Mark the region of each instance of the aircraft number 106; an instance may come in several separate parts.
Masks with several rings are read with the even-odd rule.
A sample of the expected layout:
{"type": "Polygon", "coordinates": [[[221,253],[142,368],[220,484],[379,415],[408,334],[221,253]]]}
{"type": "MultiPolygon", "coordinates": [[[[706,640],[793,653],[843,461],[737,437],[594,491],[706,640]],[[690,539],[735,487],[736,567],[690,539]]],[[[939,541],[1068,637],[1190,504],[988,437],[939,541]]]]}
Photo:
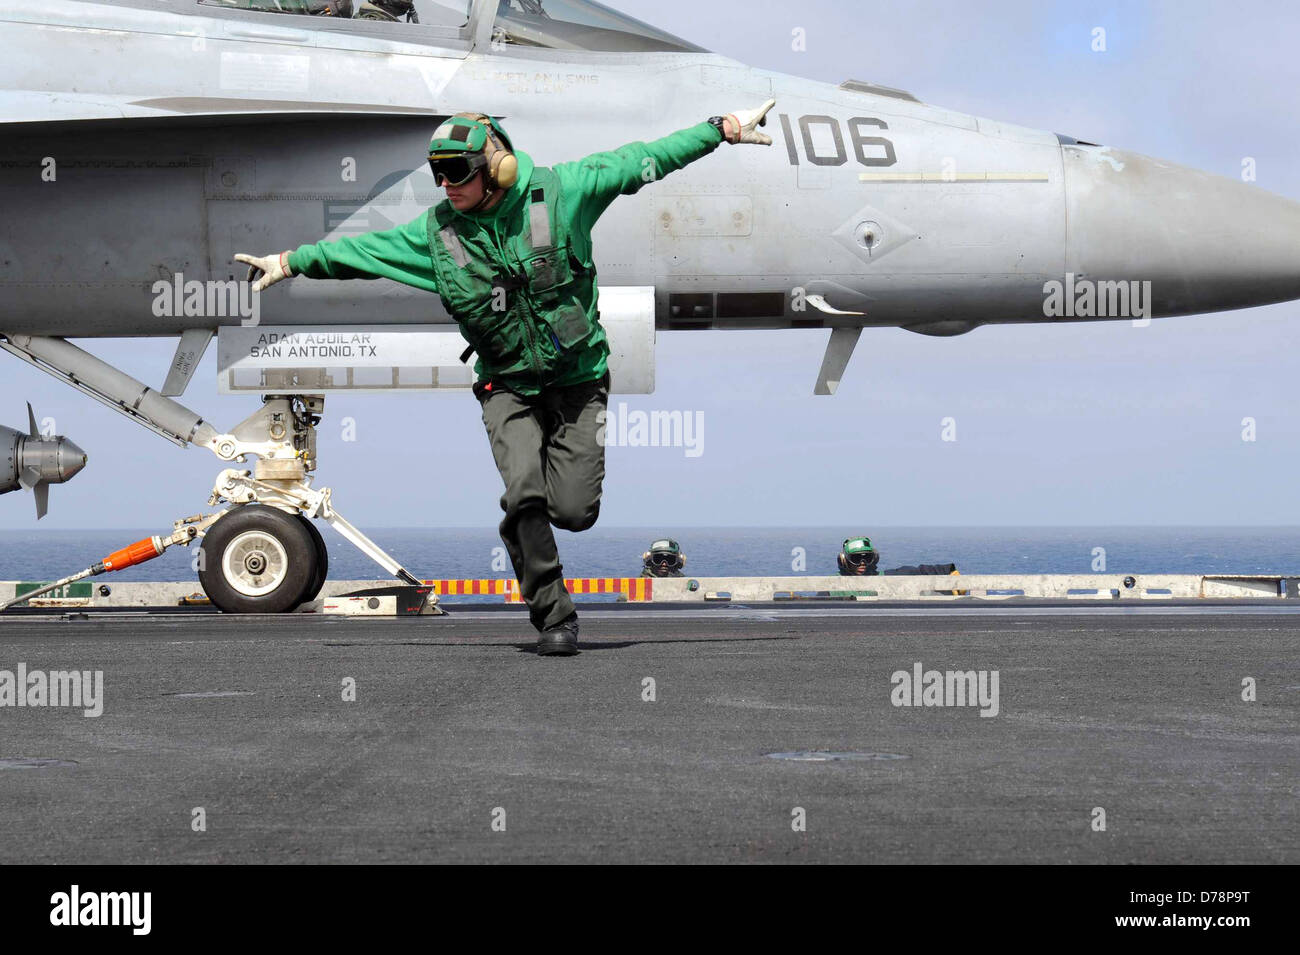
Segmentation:
{"type": "MultiPolygon", "coordinates": [[[[801,115],[797,120],[804,153],[811,164],[821,166],[843,166],[848,160],[845,138],[839,121],[830,115],[801,115]],[[830,131],[834,148],[834,154],[819,153],[813,138],[813,129],[817,127],[827,127],[830,131]]],[[[874,167],[894,165],[897,160],[894,147],[891,141],[883,137],[864,134],[864,128],[886,130],[888,124],[879,118],[855,117],[848,120],[846,124],[853,151],[859,164],[874,167]]],[[[786,114],[779,115],[791,166],[800,164],[799,144],[792,130],[791,118],[786,114]]]]}

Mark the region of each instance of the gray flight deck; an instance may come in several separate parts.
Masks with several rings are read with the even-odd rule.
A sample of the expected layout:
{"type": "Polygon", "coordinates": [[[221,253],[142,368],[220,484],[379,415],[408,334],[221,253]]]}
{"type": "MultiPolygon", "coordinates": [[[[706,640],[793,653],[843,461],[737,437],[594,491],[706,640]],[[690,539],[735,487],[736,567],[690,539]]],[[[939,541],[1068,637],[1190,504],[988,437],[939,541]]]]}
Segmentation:
{"type": "Polygon", "coordinates": [[[1300,606],[1235,602],[1231,605],[1067,606],[1031,602],[923,607],[849,603],[583,607],[581,655],[539,659],[522,607],[447,605],[448,617],[380,618],[222,616],[203,611],[75,613],[12,611],[0,617],[0,670],[103,670],[103,716],[50,708],[0,707],[0,862],[475,862],[480,861],[1221,863],[1300,862],[1300,606]],[[985,719],[973,708],[891,706],[891,673],[923,669],[999,671],[999,713],[985,719]],[[799,762],[767,755],[811,750],[904,757],[799,762]],[[1256,702],[1241,699],[1246,677],[1257,681],[1256,702]],[[196,806],[206,813],[206,832],[191,831],[196,806]],[[1106,810],[1106,831],[1092,830],[1095,806],[1106,810]],[[340,698],[347,678],[356,680],[356,703],[340,698]],[[791,828],[796,806],[806,813],[806,832],[791,828]],[[646,677],[655,680],[656,702],[642,700],[646,677]],[[63,763],[22,769],[22,759],[63,763]]]}

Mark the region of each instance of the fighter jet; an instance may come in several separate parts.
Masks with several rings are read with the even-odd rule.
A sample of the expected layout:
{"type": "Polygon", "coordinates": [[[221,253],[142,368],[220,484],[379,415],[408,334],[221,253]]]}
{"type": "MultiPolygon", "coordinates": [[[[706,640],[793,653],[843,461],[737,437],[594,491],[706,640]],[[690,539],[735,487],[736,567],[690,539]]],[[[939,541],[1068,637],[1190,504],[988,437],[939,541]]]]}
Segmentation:
{"type": "Polygon", "coordinates": [[[89,0],[0,1],[0,183],[7,203],[0,239],[0,346],[176,444],[208,447],[224,464],[208,500],[232,506],[203,528],[212,557],[202,583],[222,609],[286,610],[320,578],[325,551],[307,518],[327,519],[398,578],[414,579],[335,511],[329,489],[312,488],[316,428],[328,393],[468,387],[462,340],[434,296],[389,282],[288,282],[254,296],[231,257],[407,223],[443,197],[424,162],[428,137],[444,118],[467,108],[495,115],[541,166],[663,134],[725,110],[777,100],[767,122],[773,148],[727,151],[614,203],[595,232],[601,315],[611,342],[614,391],[652,392],[656,333],[692,329],[827,328],[829,342],[813,390],[833,394],[863,327],[899,326],[924,335],[953,336],[990,323],[1135,320],[1249,307],[1300,297],[1291,239],[1300,232],[1300,204],[1247,185],[1104,145],[955,112],[886,86],[851,78],[837,86],[750,67],[586,0],[89,0]],[[178,336],[177,353],[158,390],[128,376],[65,338],[178,336]],[[261,397],[260,409],[225,431],[177,401],[215,336],[220,391],[261,397]],[[1205,256],[1205,222],[1216,224],[1215,255],[1205,256]]]}

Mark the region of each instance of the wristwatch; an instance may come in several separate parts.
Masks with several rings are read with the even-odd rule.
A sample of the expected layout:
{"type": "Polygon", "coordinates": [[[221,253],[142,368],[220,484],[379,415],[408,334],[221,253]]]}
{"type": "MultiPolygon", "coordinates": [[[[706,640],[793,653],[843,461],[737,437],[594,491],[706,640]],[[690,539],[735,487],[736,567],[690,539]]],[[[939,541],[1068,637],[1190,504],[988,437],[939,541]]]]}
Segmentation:
{"type": "Polygon", "coordinates": [[[721,135],[724,141],[730,141],[727,139],[725,117],[721,116],[714,116],[708,119],[709,123],[717,128],[721,135]]]}

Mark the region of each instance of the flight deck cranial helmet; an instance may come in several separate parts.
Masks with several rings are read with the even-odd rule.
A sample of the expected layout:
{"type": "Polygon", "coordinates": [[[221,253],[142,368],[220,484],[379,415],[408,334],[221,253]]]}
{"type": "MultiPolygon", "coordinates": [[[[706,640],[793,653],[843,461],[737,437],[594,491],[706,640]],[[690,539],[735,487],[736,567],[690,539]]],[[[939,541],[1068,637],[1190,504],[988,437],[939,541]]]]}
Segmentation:
{"type": "Polygon", "coordinates": [[[680,545],[674,540],[665,538],[654,541],[651,545],[650,549],[643,554],[643,563],[646,569],[656,575],[667,575],[682,569],[686,561],[685,555],[681,553],[680,545]]]}
{"type": "Polygon", "coordinates": [[[518,164],[510,138],[495,120],[483,114],[467,112],[456,114],[441,124],[435,131],[429,147],[429,163],[437,185],[460,185],[466,183],[482,168],[486,171],[485,196],[476,208],[485,207],[499,190],[508,190],[518,179],[518,164]]]}
{"type": "Polygon", "coordinates": [[[838,556],[837,561],[841,575],[875,575],[879,561],[879,552],[874,549],[869,538],[862,536],[844,540],[842,551],[838,556]]]}

